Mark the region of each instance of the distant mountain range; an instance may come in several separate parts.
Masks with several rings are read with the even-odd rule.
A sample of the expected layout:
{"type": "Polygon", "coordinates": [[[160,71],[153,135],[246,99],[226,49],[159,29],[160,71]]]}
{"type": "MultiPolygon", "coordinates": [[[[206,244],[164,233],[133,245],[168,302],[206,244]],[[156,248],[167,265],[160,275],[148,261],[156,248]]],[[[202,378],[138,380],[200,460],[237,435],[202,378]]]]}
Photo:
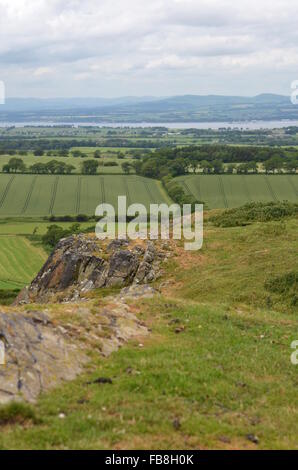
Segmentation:
{"type": "Polygon", "coordinates": [[[288,96],[269,94],[263,94],[255,97],[223,96],[217,95],[190,95],[167,97],[153,97],[149,96],[141,97],[101,98],[57,98],[53,99],[19,98],[8,98],[5,105],[0,106],[0,121],[33,121],[31,120],[62,122],[80,122],[84,123],[93,122],[129,122],[133,123],[146,122],[156,122],[160,123],[173,122],[182,122],[235,121],[298,119],[298,106],[293,105],[288,96]]]}

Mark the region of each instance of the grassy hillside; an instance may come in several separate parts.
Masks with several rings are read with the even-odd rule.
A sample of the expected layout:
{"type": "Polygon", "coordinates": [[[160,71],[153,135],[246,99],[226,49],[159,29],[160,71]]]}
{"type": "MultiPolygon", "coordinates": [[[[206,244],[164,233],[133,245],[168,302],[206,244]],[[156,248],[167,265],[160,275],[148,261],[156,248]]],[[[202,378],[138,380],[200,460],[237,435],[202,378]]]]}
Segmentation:
{"type": "Polygon", "coordinates": [[[0,290],[13,289],[19,289],[30,283],[30,282],[37,273],[45,261],[47,257],[46,253],[41,248],[33,246],[26,238],[18,236],[6,236],[0,235],[0,290]]]}
{"type": "MultiPolygon", "coordinates": [[[[161,294],[153,299],[132,301],[135,312],[153,331],[146,341],[134,341],[106,360],[93,353],[90,368],[84,376],[41,398],[33,410],[34,419],[12,419],[5,424],[5,432],[0,432],[0,448],[85,449],[279,449],[297,448],[297,368],[291,364],[291,342],[297,339],[297,306],[293,305],[287,295],[269,291],[267,281],[281,275],[297,271],[297,240],[298,220],[293,218],[282,222],[254,223],[246,227],[218,228],[207,222],[203,250],[196,253],[185,252],[179,244],[172,245],[173,256],[166,266],[166,272],[160,284],[161,294]],[[91,382],[100,377],[112,378],[112,384],[100,385],[91,382]],[[65,419],[59,419],[59,413],[64,413],[65,419]]],[[[71,321],[71,306],[68,304],[68,314],[62,313],[63,306],[50,306],[60,320],[71,321]]],[[[108,300],[100,300],[96,294],[89,302],[95,310],[102,308],[108,300]]]]}
{"type": "Polygon", "coordinates": [[[81,214],[94,215],[97,205],[104,202],[112,204],[117,207],[117,195],[127,195],[129,204],[135,202],[142,203],[147,207],[152,203],[168,202],[168,198],[160,182],[150,179],[134,176],[64,176],[34,175],[10,175],[0,174],[0,217],[36,217],[52,215],[70,215],[81,214]]]}
{"type": "Polygon", "coordinates": [[[257,202],[280,201],[287,200],[291,202],[298,202],[298,175],[242,175],[194,175],[180,177],[176,179],[182,186],[187,194],[191,194],[197,199],[206,203],[209,209],[230,208],[240,206],[246,203],[253,202],[257,202]]]}

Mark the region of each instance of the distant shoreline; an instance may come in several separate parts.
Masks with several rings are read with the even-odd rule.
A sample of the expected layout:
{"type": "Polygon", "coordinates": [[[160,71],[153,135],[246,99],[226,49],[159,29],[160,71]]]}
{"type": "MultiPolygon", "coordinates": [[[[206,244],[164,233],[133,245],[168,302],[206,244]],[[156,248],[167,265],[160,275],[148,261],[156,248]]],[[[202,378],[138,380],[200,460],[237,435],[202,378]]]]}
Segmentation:
{"type": "Polygon", "coordinates": [[[222,122],[161,122],[157,123],[147,122],[131,122],[127,123],[123,122],[112,123],[108,122],[99,123],[93,122],[76,122],[78,121],[68,122],[42,121],[4,122],[0,122],[0,128],[12,127],[16,127],[20,128],[25,127],[61,127],[65,126],[84,127],[97,127],[101,128],[105,127],[110,128],[149,128],[162,127],[170,129],[188,129],[192,128],[197,129],[210,129],[215,130],[224,129],[258,130],[267,129],[279,129],[291,127],[298,127],[298,120],[276,120],[271,121],[257,120],[256,121],[222,122]]]}

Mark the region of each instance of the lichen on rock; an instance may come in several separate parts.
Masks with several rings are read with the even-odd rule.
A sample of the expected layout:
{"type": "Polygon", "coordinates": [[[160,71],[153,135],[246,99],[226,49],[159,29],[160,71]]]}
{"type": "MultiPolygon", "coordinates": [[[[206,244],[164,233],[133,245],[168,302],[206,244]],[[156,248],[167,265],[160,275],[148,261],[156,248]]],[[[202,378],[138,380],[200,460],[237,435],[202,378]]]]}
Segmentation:
{"type": "Polygon", "coordinates": [[[160,276],[160,263],[163,258],[163,252],[158,250],[152,241],[139,242],[124,240],[115,240],[109,243],[100,242],[93,237],[84,235],[76,235],[60,241],[46,263],[28,288],[24,289],[17,299],[16,304],[22,304],[34,302],[43,303],[51,301],[77,301],[87,292],[93,289],[104,287],[123,287],[135,284],[152,282],[160,276]]]}
{"type": "Polygon", "coordinates": [[[23,290],[12,308],[8,307],[0,312],[0,338],[5,348],[5,365],[0,365],[0,405],[17,400],[35,401],[40,393],[53,387],[64,381],[73,379],[81,373],[91,351],[106,357],[132,338],[140,338],[148,335],[148,330],[131,309],[129,300],[151,297],[156,294],[156,290],[147,284],[159,277],[161,261],[168,256],[152,242],[116,240],[109,243],[100,242],[90,235],[78,235],[61,240],[29,287],[23,290]],[[103,287],[111,288],[119,287],[119,293],[105,299],[103,303],[96,298],[97,293],[86,299],[87,292],[103,287]]]}

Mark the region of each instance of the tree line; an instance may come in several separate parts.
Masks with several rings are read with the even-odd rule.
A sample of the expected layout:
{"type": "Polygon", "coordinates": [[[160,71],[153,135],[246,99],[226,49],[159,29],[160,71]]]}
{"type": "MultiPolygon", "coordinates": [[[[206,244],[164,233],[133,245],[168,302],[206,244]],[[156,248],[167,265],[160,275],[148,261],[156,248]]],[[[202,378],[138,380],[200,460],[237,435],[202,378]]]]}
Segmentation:
{"type": "Polygon", "coordinates": [[[144,149],[149,149],[151,148],[156,149],[166,147],[173,144],[166,141],[158,140],[134,140],[117,138],[96,140],[87,140],[69,139],[65,140],[61,139],[35,139],[23,137],[19,138],[14,137],[10,139],[6,138],[0,140],[0,152],[19,151],[34,151],[69,150],[74,147],[80,147],[84,148],[89,147],[100,147],[144,149]]]}
{"type": "MultiPolygon", "coordinates": [[[[9,162],[2,167],[2,172],[7,173],[19,173],[42,174],[72,174],[76,167],[61,161],[55,160],[51,160],[46,163],[37,162],[32,165],[27,166],[21,158],[14,157],[9,160],[9,162]]],[[[118,162],[100,162],[94,159],[87,159],[82,162],[80,166],[81,172],[82,174],[91,175],[97,174],[99,166],[118,166],[118,162]]],[[[129,174],[134,171],[134,166],[132,163],[124,161],[121,165],[122,169],[125,174],[129,174]]]]}
{"type": "MultiPolygon", "coordinates": [[[[45,174],[70,174],[77,168],[72,165],[56,160],[52,160],[46,163],[35,163],[27,167],[23,160],[20,158],[15,157],[10,159],[8,163],[3,166],[2,171],[5,173],[22,173],[45,174]]],[[[90,175],[96,174],[99,166],[99,162],[93,159],[94,160],[86,160],[81,163],[81,171],[83,174],[90,175]]]]}
{"type": "Polygon", "coordinates": [[[242,174],[257,173],[263,171],[267,173],[296,173],[298,166],[298,157],[297,153],[291,154],[286,153],[283,149],[276,148],[241,147],[219,146],[207,145],[199,147],[195,146],[171,149],[163,149],[153,152],[149,157],[145,157],[140,161],[135,162],[134,166],[137,174],[148,177],[161,179],[169,175],[173,177],[193,173],[200,172],[204,174],[220,174],[224,173],[233,174],[242,174]]]}

